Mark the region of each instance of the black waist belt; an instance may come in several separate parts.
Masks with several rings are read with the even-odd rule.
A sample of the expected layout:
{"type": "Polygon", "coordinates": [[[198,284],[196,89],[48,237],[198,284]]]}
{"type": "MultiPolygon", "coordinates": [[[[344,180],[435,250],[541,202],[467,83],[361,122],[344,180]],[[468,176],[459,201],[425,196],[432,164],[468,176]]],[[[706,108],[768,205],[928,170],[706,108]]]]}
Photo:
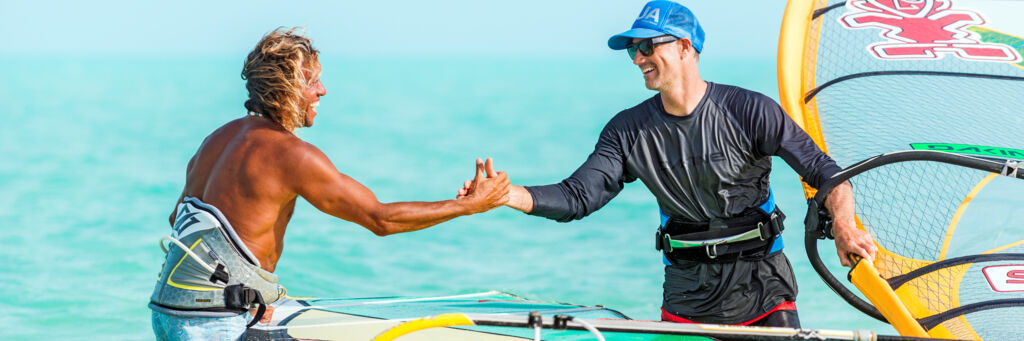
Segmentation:
{"type": "Polygon", "coordinates": [[[664,226],[660,226],[656,234],[656,249],[664,252],[670,260],[685,260],[709,263],[734,262],[738,260],[758,260],[766,257],[775,238],[781,234],[785,216],[778,208],[769,215],[758,209],[750,213],[733,218],[722,220],[713,220],[709,222],[692,222],[671,218],[664,226]]]}

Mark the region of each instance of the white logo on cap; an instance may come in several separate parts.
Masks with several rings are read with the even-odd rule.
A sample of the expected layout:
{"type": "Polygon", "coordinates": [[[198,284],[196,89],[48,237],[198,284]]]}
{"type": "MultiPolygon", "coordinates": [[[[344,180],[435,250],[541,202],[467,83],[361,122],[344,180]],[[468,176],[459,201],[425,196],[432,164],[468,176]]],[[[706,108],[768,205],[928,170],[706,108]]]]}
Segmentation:
{"type": "Polygon", "coordinates": [[[646,7],[641,13],[637,20],[641,20],[654,19],[652,20],[656,25],[659,20],[660,10],[659,8],[651,7],[646,7]]]}

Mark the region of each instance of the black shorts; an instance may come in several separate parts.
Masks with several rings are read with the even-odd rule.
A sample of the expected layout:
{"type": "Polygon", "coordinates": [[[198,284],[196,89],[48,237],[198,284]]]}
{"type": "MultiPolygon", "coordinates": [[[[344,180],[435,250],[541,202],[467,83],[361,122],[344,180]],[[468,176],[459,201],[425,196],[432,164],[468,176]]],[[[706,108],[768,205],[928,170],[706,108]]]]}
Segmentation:
{"type": "Polygon", "coordinates": [[[762,318],[767,319],[770,312],[786,302],[796,302],[797,286],[792,268],[783,251],[778,251],[761,260],[753,261],[742,260],[732,263],[707,263],[680,261],[665,267],[665,278],[662,310],[666,313],[694,322],[724,324],[745,324],[762,318]]]}
{"type": "Polygon", "coordinates": [[[776,310],[767,316],[759,320],[758,320],[746,325],[752,326],[779,327],[800,328],[800,324],[797,312],[796,310],[776,310]]]}

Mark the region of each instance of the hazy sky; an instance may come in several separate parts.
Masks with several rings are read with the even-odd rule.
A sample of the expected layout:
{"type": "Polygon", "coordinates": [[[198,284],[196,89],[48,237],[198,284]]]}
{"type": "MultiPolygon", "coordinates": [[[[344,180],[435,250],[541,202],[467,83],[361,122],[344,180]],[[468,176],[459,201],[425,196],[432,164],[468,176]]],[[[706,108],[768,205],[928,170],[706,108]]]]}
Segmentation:
{"type": "MultiPolygon", "coordinates": [[[[137,56],[234,56],[246,53],[262,35],[279,26],[306,26],[317,47],[329,55],[404,55],[549,56],[607,55],[605,42],[609,36],[628,29],[646,1],[636,0],[561,1],[557,0],[475,1],[462,0],[328,1],[123,1],[8,1],[0,11],[0,28],[5,34],[5,44],[0,44],[0,56],[49,55],[137,56]]],[[[783,0],[718,1],[714,0],[680,0],[696,13],[707,32],[706,55],[743,57],[772,58],[775,54],[780,21],[785,5],[783,0]]]]}

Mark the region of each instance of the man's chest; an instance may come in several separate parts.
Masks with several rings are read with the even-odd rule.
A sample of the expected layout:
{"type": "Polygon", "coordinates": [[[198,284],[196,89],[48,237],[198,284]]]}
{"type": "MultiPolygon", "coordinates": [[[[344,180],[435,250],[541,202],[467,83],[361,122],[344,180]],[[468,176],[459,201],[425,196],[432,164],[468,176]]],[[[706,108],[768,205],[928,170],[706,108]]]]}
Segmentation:
{"type": "Polygon", "coordinates": [[[661,178],[686,178],[692,182],[710,182],[729,181],[741,176],[747,166],[757,160],[751,140],[734,122],[723,117],[708,117],[682,123],[674,122],[661,122],[640,133],[627,163],[627,169],[640,179],[661,178]]]}

